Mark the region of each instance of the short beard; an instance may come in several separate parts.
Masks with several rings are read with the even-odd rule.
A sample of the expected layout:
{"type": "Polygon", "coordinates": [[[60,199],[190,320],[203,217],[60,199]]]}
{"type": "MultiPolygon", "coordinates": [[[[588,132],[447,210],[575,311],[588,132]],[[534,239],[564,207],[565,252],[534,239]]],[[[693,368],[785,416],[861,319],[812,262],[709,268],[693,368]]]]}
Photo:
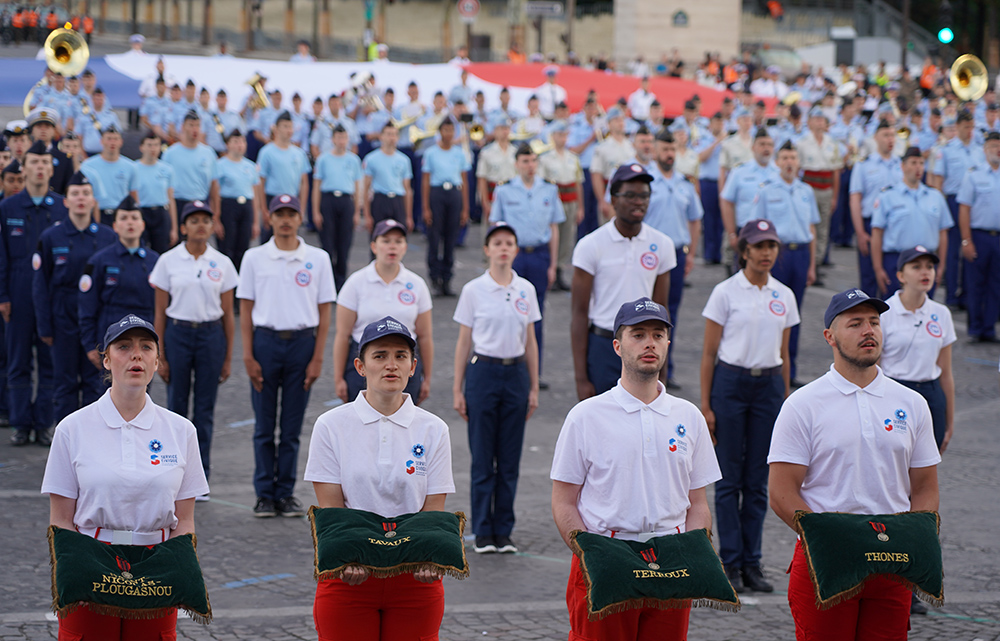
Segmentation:
{"type": "Polygon", "coordinates": [[[645,383],[658,378],[662,365],[651,371],[644,369],[641,365],[623,360],[624,368],[629,377],[637,382],[645,383]]]}
{"type": "Polygon", "coordinates": [[[666,162],[661,161],[657,160],[657,164],[662,172],[667,173],[671,172],[674,165],[674,161],[666,162]]]}
{"type": "Polygon", "coordinates": [[[856,357],[847,355],[840,345],[839,341],[834,338],[834,345],[840,356],[845,362],[859,370],[867,369],[877,364],[881,355],[881,347],[878,352],[868,357],[856,357]]]}

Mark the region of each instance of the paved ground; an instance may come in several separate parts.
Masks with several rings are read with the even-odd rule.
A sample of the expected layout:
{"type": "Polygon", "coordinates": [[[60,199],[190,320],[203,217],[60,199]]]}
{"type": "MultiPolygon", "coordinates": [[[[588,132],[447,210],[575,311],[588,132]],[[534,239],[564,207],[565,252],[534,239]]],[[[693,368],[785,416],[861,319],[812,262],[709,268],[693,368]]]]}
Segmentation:
{"type": "MultiPolygon", "coordinates": [[[[180,639],[316,639],[312,623],[312,545],[305,519],[252,519],[252,415],[247,378],[237,357],[232,378],[219,392],[213,453],[212,502],[196,506],[199,550],[216,620],[207,627],[183,620],[178,627],[180,639]]],[[[550,518],[548,469],[561,421],[575,401],[568,330],[569,294],[556,292],[548,297],[545,375],[552,388],[542,394],[540,409],[529,423],[522,465],[515,537],[523,552],[515,556],[470,556],[471,577],[463,582],[446,579],[447,607],[441,635],[445,639],[565,639],[568,626],[563,598],[570,557],[550,518]]],[[[1000,558],[997,535],[1000,524],[993,494],[1000,485],[1000,447],[995,435],[999,412],[997,365],[1000,347],[965,344],[963,315],[958,316],[960,340],[955,349],[958,412],[956,435],[940,469],[943,543],[946,567],[946,606],[911,621],[913,639],[1000,640],[1000,558]]],[[[39,447],[7,447],[5,430],[0,433],[0,536],[5,543],[0,549],[0,639],[55,639],[57,627],[50,612],[50,571],[44,534],[48,516],[47,500],[38,493],[47,451],[39,447]]],[[[746,597],[740,614],[697,609],[692,615],[690,639],[789,639],[795,636],[784,593],[794,534],[771,514],[765,524],[764,563],[779,590],[775,595],[746,597]]],[[[451,426],[457,494],[448,501],[448,510],[468,510],[468,451],[465,425],[451,408],[452,358],[457,329],[451,320],[456,298],[435,300],[436,368],[431,396],[424,407],[445,419],[451,426]]],[[[713,285],[724,277],[720,266],[699,266],[693,271],[679,317],[676,358],[682,397],[697,401],[702,325],[699,314],[713,285]]],[[[821,316],[831,293],[855,282],[853,253],[839,248],[825,277],[828,289],[812,288],[807,293],[799,368],[804,381],[821,376],[832,358],[821,338],[821,316]]],[[[314,418],[335,404],[329,363],[307,406],[300,467],[301,474],[314,418]]],[[[471,234],[468,248],[458,251],[456,285],[472,279],[482,270],[477,231],[471,234]]],[[[425,274],[423,238],[413,237],[406,265],[425,274]]],[[[310,487],[301,482],[297,494],[307,505],[315,499],[310,487]]],[[[363,264],[362,243],[356,238],[353,267],[363,264]]],[[[153,387],[154,401],[164,402],[165,388],[158,380],[153,387]]]]}

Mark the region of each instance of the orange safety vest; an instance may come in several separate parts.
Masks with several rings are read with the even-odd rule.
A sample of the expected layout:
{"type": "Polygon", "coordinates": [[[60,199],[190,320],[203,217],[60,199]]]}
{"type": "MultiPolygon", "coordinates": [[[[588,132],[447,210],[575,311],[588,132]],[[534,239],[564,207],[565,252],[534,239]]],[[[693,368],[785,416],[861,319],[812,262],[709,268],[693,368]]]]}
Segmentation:
{"type": "Polygon", "coordinates": [[[12,16],[11,24],[13,28],[18,29],[23,28],[23,15],[20,11],[16,13],[12,16]]]}
{"type": "Polygon", "coordinates": [[[512,50],[508,50],[508,59],[510,63],[515,64],[525,64],[527,59],[525,54],[516,52],[512,50]]]}
{"type": "Polygon", "coordinates": [[[28,27],[37,27],[38,23],[39,16],[35,11],[31,10],[28,13],[28,27]]]}
{"type": "Polygon", "coordinates": [[[923,70],[920,80],[921,87],[925,89],[932,89],[934,76],[936,75],[938,70],[935,65],[928,65],[923,70]]]}
{"type": "Polygon", "coordinates": [[[57,28],[58,24],[58,18],[55,13],[50,12],[47,16],[46,21],[46,25],[48,29],[53,30],[57,28]]]}
{"type": "Polygon", "coordinates": [[[90,16],[84,17],[83,23],[84,33],[88,34],[92,33],[93,29],[93,24],[94,26],[93,20],[90,16]]]}
{"type": "Polygon", "coordinates": [[[77,16],[73,16],[70,21],[71,25],[73,29],[78,31],[80,27],[80,18],[77,16]]]}
{"type": "Polygon", "coordinates": [[[730,64],[731,65],[726,65],[723,69],[723,82],[728,86],[738,81],[739,80],[739,76],[735,68],[735,66],[730,64]]]}

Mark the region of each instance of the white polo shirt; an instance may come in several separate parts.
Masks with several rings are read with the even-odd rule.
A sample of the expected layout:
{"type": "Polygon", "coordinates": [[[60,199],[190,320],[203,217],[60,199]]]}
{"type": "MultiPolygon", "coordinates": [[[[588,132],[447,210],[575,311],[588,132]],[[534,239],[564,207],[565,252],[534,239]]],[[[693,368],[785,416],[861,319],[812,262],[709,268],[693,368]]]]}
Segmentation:
{"type": "Polygon", "coordinates": [[[362,391],[354,401],[324,413],[317,420],[313,430],[304,477],[306,481],[337,484],[342,486],[346,508],[366,510],[388,518],[420,511],[428,495],[454,493],[449,432],[447,424],[435,415],[414,406],[409,395],[404,393],[404,404],[392,416],[383,416],[368,404],[362,391]]]}
{"type": "Polygon", "coordinates": [[[483,275],[467,283],[462,289],[453,318],[455,322],[471,328],[475,353],[494,358],[514,358],[524,355],[529,325],[541,319],[541,315],[535,289],[530,282],[514,273],[510,285],[504,286],[496,282],[487,270],[483,275]]]}
{"type": "Polygon", "coordinates": [[[354,341],[359,343],[365,327],[369,324],[386,316],[391,316],[405,325],[410,331],[412,337],[416,339],[415,329],[417,317],[421,314],[432,309],[432,299],[425,281],[420,277],[400,264],[397,276],[388,284],[378,275],[373,261],[365,267],[350,275],[337,295],[338,305],[355,312],[357,317],[351,333],[354,341]]]}
{"type": "Polygon", "coordinates": [[[700,411],[691,402],[668,395],[658,382],[659,395],[653,403],[645,405],[625,390],[620,382],[607,392],[580,402],[568,413],[557,440],[551,472],[552,480],[583,486],[577,506],[588,532],[609,535],[613,532],[665,534],[684,531],[691,490],[702,488],[722,478],[706,423],[700,411]]]}
{"type": "Polygon", "coordinates": [[[297,249],[290,251],[278,250],[272,237],[266,244],[248,250],[243,257],[236,298],[255,301],[252,313],[252,322],[255,327],[265,327],[277,331],[296,330],[317,327],[319,323],[319,305],[336,301],[336,293],[329,255],[323,250],[309,245],[299,236],[297,249]]]}
{"type": "Polygon", "coordinates": [[[589,306],[589,319],[592,325],[612,332],[615,318],[622,304],[643,297],[652,297],[654,284],[657,277],[675,268],[677,264],[675,245],[668,236],[643,223],[638,235],[632,238],[626,238],[616,229],[613,219],[580,240],[575,247],[572,258],[573,267],[582,269],[594,277],[589,306]]]}
{"type": "Polygon", "coordinates": [[[236,288],[239,275],[230,259],[212,246],[208,245],[205,252],[196,258],[187,251],[186,244],[182,243],[160,256],[149,278],[150,284],[170,294],[170,301],[165,314],[172,319],[199,323],[219,320],[223,315],[220,295],[236,288]]]}
{"type": "Polygon", "coordinates": [[[882,330],[884,343],[880,365],[887,376],[897,380],[920,382],[936,380],[942,374],[937,362],[941,349],[957,341],[957,337],[950,311],[946,306],[927,297],[923,305],[913,312],[906,310],[897,292],[886,301],[890,309],[881,315],[882,330]]]}
{"type": "Polygon", "coordinates": [[[42,494],[54,494],[77,500],[73,521],[78,528],[126,530],[147,533],[176,527],[175,501],[188,499],[210,492],[202,466],[196,431],[191,421],[156,405],[147,394],[144,407],[133,420],[125,421],[113,403],[109,390],[97,401],[71,414],[59,423],[55,430],[41,488],[42,494]]]}
{"type": "Polygon", "coordinates": [[[910,492],[909,469],[933,466],[941,461],[934,438],[930,411],[923,397],[889,378],[879,369],[876,378],[864,389],[848,381],[832,367],[827,374],[793,393],[784,403],[774,426],[767,463],[785,462],[808,467],[800,494],[813,512],[841,512],[859,514],[889,514],[910,510],[910,492]]]}
{"type": "Polygon", "coordinates": [[[761,289],[751,284],[743,270],[715,286],[702,313],[704,317],[722,326],[723,330],[718,350],[718,359],[728,364],[749,369],[758,368],[772,368],[782,365],[781,352],[783,331],[800,323],[800,319],[794,295],[790,289],[769,274],[767,283],[761,289]]]}

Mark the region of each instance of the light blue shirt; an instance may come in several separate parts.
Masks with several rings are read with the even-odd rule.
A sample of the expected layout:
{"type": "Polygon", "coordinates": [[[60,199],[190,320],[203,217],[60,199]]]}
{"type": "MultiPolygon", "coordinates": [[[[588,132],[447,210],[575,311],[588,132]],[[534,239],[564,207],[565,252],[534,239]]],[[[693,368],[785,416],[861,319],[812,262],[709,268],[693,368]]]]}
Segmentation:
{"type": "Polygon", "coordinates": [[[339,191],[345,194],[354,195],[356,188],[356,183],[363,179],[363,172],[360,158],[354,153],[348,151],[339,157],[331,153],[323,153],[316,161],[313,176],[315,180],[320,180],[320,192],[334,192],[339,191]]]}
{"type": "Polygon", "coordinates": [[[981,147],[975,145],[972,140],[967,146],[956,137],[940,148],[935,159],[932,173],[937,176],[944,176],[942,188],[943,193],[947,195],[957,194],[964,178],[969,169],[981,164],[986,164],[985,156],[981,147]]]}
{"type": "Polygon", "coordinates": [[[310,165],[307,154],[300,148],[290,144],[287,149],[281,149],[274,143],[269,143],[261,149],[257,159],[260,175],[264,180],[265,192],[268,196],[283,194],[298,195],[300,188],[302,175],[310,172],[310,165]]]}
{"type": "Polygon", "coordinates": [[[85,174],[92,184],[94,195],[100,209],[115,209],[122,200],[132,191],[137,189],[135,162],[122,156],[116,162],[109,162],[97,155],[84,160],[80,169],[85,174]]]}
{"type": "Polygon", "coordinates": [[[403,195],[405,191],[403,181],[412,179],[412,168],[409,158],[401,152],[397,151],[390,155],[380,149],[370,152],[364,159],[363,164],[364,174],[372,178],[372,188],[375,193],[403,195]]]}
{"type": "Polygon", "coordinates": [[[890,186],[879,194],[874,203],[871,225],[884,230],[883,245],[883,252],[900,252],[920,244],[932,251],[937,251],[939,245],[940,231],[955,226],[945,198],[940,192],[921,183],[916,189],[911,189],[902,182],[890,186]]]}
{"type": "Polygon", "coordinates": [[[162,161],[172,166],[175,174],[175,198],[182,200],[208,200],[211,184],[216,178],[216,166],[217,154],[205,144],[199,143],[192,149],[186,148],[179,142],[172,145],[162,156],[162,161]]]}
{"type": "Polygon", "coordinates": [[[188,111],[195,111],[203,122],[203,117],[204,111],[196,100],[193,102],[188,102],[183,98],[176,103],[172,103],[172,122],[178,131],[182,128],[184,118],[188,111]]]}
{"type": "Polygon", "coordinates": [[[91,111],[88,115],[74,121],[74,128],[76,133],[80,138],[83,149],[90,155],[99,154],[103,148],[101,141],[101,131],[113,125],[121,131],[122,125],[118,115],[106,106],[102,111],[98,112],[91,111]],[[97,123],[92,119],[91,114],[96,118],[97,123]]]}
{"type": "Polygon", "coordinates": [[[76,95],[70,93],[68,97],[70,101],[70,109],[68,114],[63,118],[74,117],[74,129],[77,125],[82,117],[90,122],[89,113],[93,107],[91,97],[81,90],[76,95]],[[83,113],[86,106],[87,113],[83,113]]]}
{"type": "Polygon", "coordinates": [[[813,189],[797,178],[790,185],[779,176],[776,180],[768,181],[760,190],[755,200],[755,209],[754,218],[770,219],[783,244],[808,244],[814,239],[809,226],[820,223],[820,217],[813,189]]]}
{"type": "Polygon", "coordinates": [[[333,119],[329,114],[320,121],[316,123],[310,136],[309,144],[318,148],[320,154],[326,154],[333,149],[332,137],[334,128],[339,124],[344,127],[348,135],[348,146],[356,147],[360,142],[361,138],[354,120],[343,114],[333,119]]]}
{"type": "Polygon", "coordinates": [[[135,162],[135,168],[138,200],[141,207],[166,207],[169,201],[168,190],[174,187],[174,170],[170,165],[162,161],[158,161],[152,165],[146,165],[140,162],[135,162]]]}
{"type": "MultiPolygon", "coordinates": [[[[594,132],[594,126],[587,122],[586,115],[581,112],[571,115],[570,122],[570,128],[567,140],[567,147],[574,148],[582,144],[592,136],[594,132]]],[[[597,143],[594,141],[585,148],[582,152],[578,154],[582,169],[589,169],[591,164],[594,151],[597,143]]]]}
{"type": "Polygon", "coordinates": [[[892,155],[887,161],[877,154],[873,154],[852,169],[849,187],[849,194],[858,193],[862,195],[862,218],[871,218],[873,210],[874,201],[885,187],[902,182],[901,160],[897,157],[892,155]]]}
{"type": "Polygon", "coordinates": [[[450,183],[455,186],[462,186],[462,175],[471,168],[462,148],[453,144],[448,150],[442,149],[438,144],[424,152],[422,160],[422,172],[430,174],[430,186],[435,187],[440,186],[444,183],[450,183]]]}
{"type": "Polygon", "coordinates": [[[58,112],[61,120],[64,121],[73,113],[73,104],[74,99],[68,90],[57,91],[53,88],[45,98],[39,102],[38,106],[54,110],[58,112]]]}
{"type": "Polygon", "coordinates": [[[141,116],[146,118],[151,126],[157,126],[162,128],[166,133],[172,114],[172,104],[167,96],[159,97],[154,95],[146,98],[140,108],[139,112],[141,116]]]}
{"type": "Polygon", "coordinates": [[[220,157],[216,162],[216,175],[219,182],[220,197],[233,199],[242,197],[252,201],[254,197],[254,186],[260,183],[258,168],[253,162],[246,158],[241,158],[237,163],[226,157],[220,157]]]}
{"type": "Polygon", "coordinates": [[[704,214],[701,202],[692,184],[688,181],[675,169],[671,178],[667,179],[657,167],[650,171],[654,179],[651,185],[652,193],[646,215],[643,222],[670,237],[678,250],[691,243],[689,222],[701,220],[704,214]]]}
{"type": "Polygon", "coordinates": [[[1000,208],[997,203],[1000,198],[1000,170],[993,169],[985,162],[965,174],[957,198],[957,203],[968,205],[970,209],[970,225],[972,229],[982,229],[995,231],[1000,230],[1000,208]]]}
{"type": "Polygon", "coordinates": [[[227,148],[223,137],[237,128],[245,136],[247,132],[246,124],[238,113],[228,111],[222,112],[213,109],[207,113],[207,117],[202,119],[202,129],[205,135],[207,144],[218,153],[225,153],[227,148]],[[218,131],[221,124],[222,132],[218,131]]]}
{"type": "Polygon", "coordinates": [[[249,126],[249,130],[260,132],[266,139],[270,139],[271,135],[271,129],[275,123],[280,112],[272,107],[266,107],[258,110],[255,114],[249,126]]]}
{"type": "MultiPolygon", "coordinates": [[[[704,179],[717,181],[719,177],[719,164],[722,146],[720,143],[705,161],[700,163],[699,174],[699,178],[704,179]]],[[[695,152],[699,154],[715,143],[715,137],[709,132],[705,132],[708,134],[698,140],[697,145],[693,148],[695,152]]]]}
{"type": "Polygon", "coordinates": [[[558,188],[553,184],[536,177],[531,188],[526,187],[521,177],[517,176],[508,182],[497,186],[494,192],[489,222],[505,221],[515,229],[519,247],[531,247],[546,244],[551,240],[551,225],[562,223],[565,219],[563,208],[558,196],[558,188]]]}
{"type": "Polygon", "coordinates": [[[736,228],[740,229],[747,222],[755,217],[755,199],[764,182],[780,180],[780,176],[771,164],[761,167],[756,160],[752,159],[733,169],[728,175],[720,197],[734,204],[736,228]]]}

